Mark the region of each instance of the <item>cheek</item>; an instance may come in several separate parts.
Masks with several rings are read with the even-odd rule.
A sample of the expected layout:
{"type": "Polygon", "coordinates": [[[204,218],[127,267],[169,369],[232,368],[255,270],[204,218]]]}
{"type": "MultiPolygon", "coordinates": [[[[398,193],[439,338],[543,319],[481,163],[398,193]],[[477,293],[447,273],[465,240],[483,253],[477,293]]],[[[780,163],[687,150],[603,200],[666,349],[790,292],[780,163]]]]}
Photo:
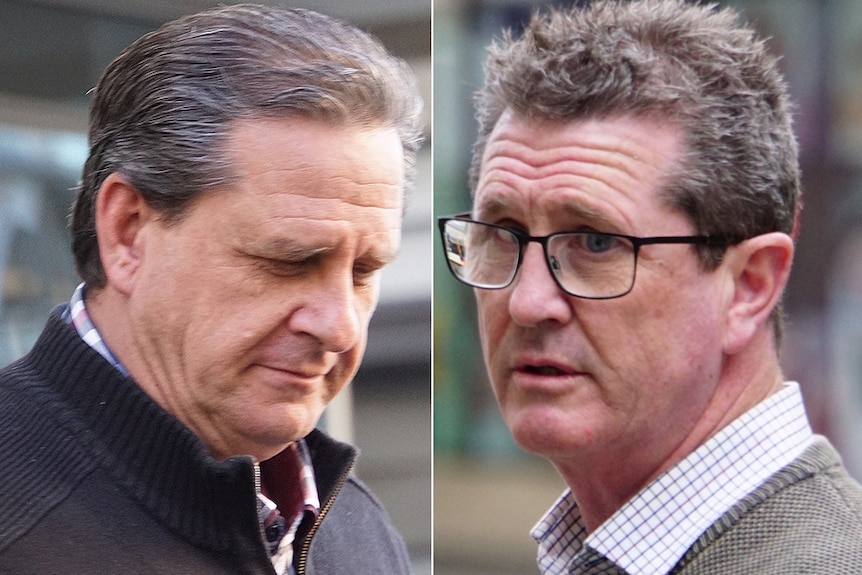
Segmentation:
{"type": "Polygon", "coordinates": [[[328,380],[328,386],[333,395],[336,394],[351,381],[360,367],[367,347],[368,339],[368,324],[367,321],[362,324],[363,328],[361,333],[357,339],[356,345],[352,348],[339,354],[335,365],[330,372],[328,380]]]}
{"type": "Polygon", "coordinates": [[[508,322],[508,314],[506,304],[506,299],[503,294],[504,290],[476,290],[475,294],[477,307],[478,327],[480,339],[485,355],[486,361],[490,361],[493,351],[498,350],[508,322]]]}
{"type": "Polygon", "coordinates": [[[616,357],[625,364],[618,369],[628,372],[627,377],[634,381],[651,382],[658,394],[670,396],[686,389],[693,393],[691,386],[706,384],[716,376],[716,361],[720,361],[718,341],[720,334],[716,310],[708,293],[696,291],[685,293],[668,289],[661,293],[656,293],[647,301],[631,301],[634,307],[628,309],[628,313],[616,316],[619,329],[605,335],[605,349],[624,349],[629,351],[616,357]]]}
{"type": "Polygon", "coordinates": [[[501,407],[507,403],[508,393],[506,363],[513,354],[512,346],[506,344],[506,335],[511,324],[507,309],[507,299],[504,295],[505,290],[484,290],[476,293],[478,317],[478,327],[483,356],[489,382],[497,401],[501,407]]]}
{"type": "MultiPolygon", "coordinates": [[[[685,355],[685,346],[690,345],[680,328],[687,331],[689,327],[685,325],[690,319],[683,317],[682,310],[676,307],[679,303],[659,292],[643,292],[631,293],[617,300],[590,302],[579,307],[578,320],[584,335],[584,344],[590,349],[586,356],[593,358],[589,366],[596,376],[606,384],[606,392],[610,394],[621,391],[634,397],[641,395],[645,386],[662,385],[677,368],[678,354],[685,355]]],[[[623,401],[623,397],[617,397],[614,401],[623,401]]]]}
{"type": "Polygon", "coordinates": [[[356,345],[351,350],[341,353],[338,361],[341,371],[345,373],[347,380],[351,379],[360,366],[365,352],[367,341],[367,331],[360,338],[356,345]]]}

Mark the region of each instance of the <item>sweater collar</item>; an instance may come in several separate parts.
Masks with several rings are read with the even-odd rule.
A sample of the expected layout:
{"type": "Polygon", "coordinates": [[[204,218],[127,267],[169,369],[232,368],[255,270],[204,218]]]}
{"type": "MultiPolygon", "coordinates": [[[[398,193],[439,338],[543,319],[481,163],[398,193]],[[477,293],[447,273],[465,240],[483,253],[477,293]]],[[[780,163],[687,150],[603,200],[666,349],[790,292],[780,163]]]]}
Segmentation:
{"type": "MultiPolygon", "coordinates": [[[[45,330],[28,357],[52,385],[60,400],[71,408],[78,423],[72,431],[87,448],[95,462],[131,497],[171,529],[197,545],[217,551],[264,552],[259,538],[253,459],[246,456],[216,461],[196,435],[156,403],[130,378],[124,376],[79,337],[74,328],[61,319],[62,307],[52,312],[45,330]]],[[[356,456],[355,448],[330,439],[319,432],[313,432],[308,439],[322,504],[332,495],[335,486],[349,470],[356,456]]]]}

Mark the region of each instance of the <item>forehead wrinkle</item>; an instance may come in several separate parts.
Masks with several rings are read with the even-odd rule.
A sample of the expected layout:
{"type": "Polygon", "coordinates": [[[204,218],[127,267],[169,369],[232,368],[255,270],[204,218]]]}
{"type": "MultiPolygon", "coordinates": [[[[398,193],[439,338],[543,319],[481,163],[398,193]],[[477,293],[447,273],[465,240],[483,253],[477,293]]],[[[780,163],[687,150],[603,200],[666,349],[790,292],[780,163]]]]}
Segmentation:
{"type": "Polygon", "coordinates": [[[620,141],[608,141],[600,136],[593,137],[585,136],[582,141],[544,146],[530,145],[530,138],[526,136],[520,139],[514,134],[504,132],[506,139],[495,142],[491,145],[482,171],[487,174],[501,164],[508,170],[528,179],[540,179],[556,175],[585,176],[611,186],[614,174],[619,174],[634,182],[639,182],[637,175],[639,167],[654,168],[649,159],[649,150],[630,138],[620,141]],[[609,172],[599,169],[595,168],[610,168],[609,172]]]}
{"type": "Polygon", "coordinates": [[[631,233],[632,220],[613,203],[623,201],[630,205],[650,189],[661,190],[670,176],[674,156],[660,150],[668,148],[657,144],[671,144],[671,149],[678,151],[681,144],[677,133],[668,133],[663,124],[656,124],[656,130],[643,134],[633,130],[626,133],[614,128],[608,135],[602,132],[602,122],[628,122],[627,118],[576,122],[571,129],[555,124],[546,125],[513,117],[498,125],[500,129],[492,136],[486,151],[475,198],[484,204],[476,204],[483,216],[506,212],[515,200],[526,201],[531,211],[542,210],[560,213],[561,209],[573,218],[583,218],[593,224],[631,233]],[[568,194],[572,202],[554,201],[548,194],[555,192],[564,198],[568,194]],[[619,222],[600,208],[605,204],[623,220],[619,222]],[[507,203],[488,197],[512,195],[512,200],[507,203]],[[620,222],[626,227],[619,230],[620,222]]]}
{"type": "MultiPolygon", "coordinates": [[[[324,203],[313,205],[304,205],[293,213],[274,213],[266,209],[266,206],[260,206],[260,210],[264,212],[263,218],[265,222],[288,222],[292,221],[343,224],[348,225],[355,215],[338,214],[329,206],[324,203]]],[[[356,220],[364,223],[376,222],[378,227],[390,224],[392,229],[401,229],[402,220],[401,216],[402,212],[395,207],[370,206],[351,204],[364,215],[356,220]]]]}
{"type": "Polygon", "coordinates": [[[540,119],[527,119],[508,110],[499,120],[490,137],[482,161],[486,161],[494,154],[511,155],[516,152],[522,154],[527,164],[537,169],[562,161],[569,160],[600,164],[618,169],[633,178],[632,169],[638,165],[653,167],[661,164],[664,157],[660,150],[664,146],[670,145],[678,153],[682,144],[680,130],[667,129],[674,126],[663,120],[656,120],[648,116],[622,115],[603,118],[583,118],[561,123],[540,119]],[[640,134],[636,129],[625,129],[631,124],[655,126],[655,130],[640,134]]]}
{"type": "Polygon", "coordinates": [[[299,181],[299,185],[291,185],[293,182],[274,182],[260,191],[265,195],[277,196],[281,194],[299,195],[312,200],[336,200],[362,208],[399,209],[403,203],[403,190],[400,185],[387,182],[358,182],[354,179],[346,177],[330,177],[326,180],[332,185],[326,185],[326,182],[299,181]]]}
{"type": "Polygon", "coordinates": [[[600,182],[610,190],[615,190],[614,186],[604,178],[586,177],[562,171],[543,178],[550,181],[543,184],[514,174],[507,170],[489,173],[487,182],[483,182],[477,195],[476,218],[491,218],[514,214],[519,202],[528,202],[530,211],[546,211],[559,212],[581,223],[618,227],[606,213],[591,204],[596,203],[597,198],[586,195],[581,198],[577,194],[595,187],[596,182],[600,182]],[[574,178],[584,181],[584,185],[578,186],[567,180],[574,178]],[[570,199],[570,201],[553,201],[559,199],[570,199]]]}
{"type": "MultiPolygon", "coordinates": [[[[334,234],[337,230],[353,228],[358,225],[362,225],[372,233],[381,232],[400,232],[402,228],[402,221],[401,212],[394,207],[360,206],[356,209],[362,210],[362,217],[353,214],[337,213],[329,206],[324,203],[314,205],[305,205],[291,213],[275,213],[266,210],[266,206],[260,206],[265,212],[261,221],[262,225],[273,223],[277,227],[291,225],[293,221],[302,224],[310,224],[317,223],[320,227],[313,228],[315,235],[327,229],[334,234]]],[[[362,235],[367,236],[368,232],[362,235]]]]}

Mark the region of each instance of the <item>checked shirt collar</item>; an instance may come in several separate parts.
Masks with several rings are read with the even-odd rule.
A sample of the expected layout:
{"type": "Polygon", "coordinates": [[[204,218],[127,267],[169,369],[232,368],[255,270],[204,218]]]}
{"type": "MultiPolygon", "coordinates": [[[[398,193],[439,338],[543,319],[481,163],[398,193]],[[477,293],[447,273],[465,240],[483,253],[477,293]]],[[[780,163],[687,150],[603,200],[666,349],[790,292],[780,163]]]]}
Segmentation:
{"type": "Polygon", "coordinates": [[[805,412],[798,383],[788,381],[782,389],[738,418],[677,464],[656,479],[630,500],[592,534],[587,534],[573,494],[568,489],[530,532],[539,545],[538,563],[543,575],[569,574],[586,575],[664,575],[671,570],[695,541],[717,520],[737,502],[799,456],[812,443],[813,437],[805,412]]]}

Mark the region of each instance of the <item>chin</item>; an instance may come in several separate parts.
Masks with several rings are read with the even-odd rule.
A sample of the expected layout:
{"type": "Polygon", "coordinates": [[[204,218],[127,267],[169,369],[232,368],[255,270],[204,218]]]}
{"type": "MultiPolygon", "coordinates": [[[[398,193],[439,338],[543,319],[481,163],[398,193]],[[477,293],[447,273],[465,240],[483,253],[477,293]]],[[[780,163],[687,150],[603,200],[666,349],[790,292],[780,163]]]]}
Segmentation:
{"type": "Polygon", "coordinates": [[[506,417],[506,421],[515,442],[524,450],[531,453],[549,458],[574,454],[577,450],[587,449],[591,446],[595,438],[593,432],[573,424],[578,415],[570,415],[562,420],[560,413],[537,413],[533,410],[523,410],[514,415],[506,417]]]}
{"type": "Polygon", "coordinates": [[[515,415],[509,415],[505,417],[506,423],[515,442],[523,449],[532,453],[541,453],[551,435],[542,420],[522,412],[515,415]]]}
{"type": "Polygon", "coordinates": [[[306,436],[315,428],[323,409],[301,406],[291,405],[282,409],[264,408],[249,416],[247,432],[250,437],[254,437],[256,442],[262,445],[279,446],[283,447],[290,443],[306,436]]]}
{"type": "Polygon", "coordinates": [[[556,437],[550,437],[531,428],[517,427],[513,427],[511,430],[512,437],[519,447],[528,452],[538,455],[544,455],[550,451],[555,451],[556,445],[553,445],[560,439],[556,437]]]}

